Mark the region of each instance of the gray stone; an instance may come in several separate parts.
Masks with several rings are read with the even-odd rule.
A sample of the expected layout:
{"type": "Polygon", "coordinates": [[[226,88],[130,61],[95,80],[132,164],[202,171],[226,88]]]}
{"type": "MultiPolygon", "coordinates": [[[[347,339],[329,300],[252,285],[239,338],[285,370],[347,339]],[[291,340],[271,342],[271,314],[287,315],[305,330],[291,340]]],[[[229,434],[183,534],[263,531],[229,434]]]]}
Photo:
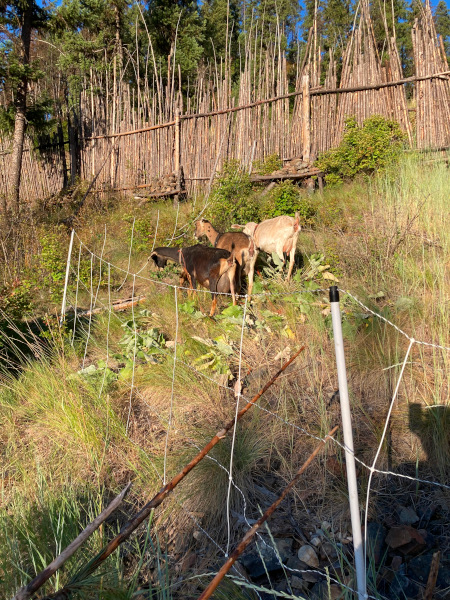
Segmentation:
{"type": "Polygon", "coordinates": [[[391,584],[390,589],[390,597],[395,599],[402,598],[416,598],[419,592],[419,586],[408,578],[405,574],[405,565],[401,565],[398,571],[394,573],[394,578],[391,584]]]}
{"type": "Polygon", "coordinates": [[[298,558],[304,563],[310,567],[319,567],[319,560],[315,550],[309,545],[303,545],[298,551],[298,558]]]}
{"type": "Polygon", "coordinates": [[[292,545],[293,541],[292,538],[273,538],[276,545],[278,552],[283,563],[285,563],[288,559],[294,555],[292,549],[292,545]]]}
{"type": "Polygon", "coordinates": [[[257,549],[253,549],[243,554],[240,561],[242,565],[246,570],[251,578],[257,578],[265,574],[266,571],[271,572],[281,569],[280,563],[273,549],[263,544],[259,544],[259,553],[257,549]]]}
{"type": "Polygon", "coordinates": [[[407,525],[411,525],[419,521],[419,518],[414,510],[410,507],[402,507],[399,512],[399,520],[401,524],[407,525]]]}
{"type": "Polygon", "coordinates": [[[293,575],[290,581],[292,589],[301,590],[305,589],[305,582],[299,577],[295,575],[293,575]]]}
{"type": "Polygon", "coordinates": [[[320,558],[323,560],[335,559],[338,555],[337,549],[335,545],[328,541],[324,541],[320,549],[320,558]]]}

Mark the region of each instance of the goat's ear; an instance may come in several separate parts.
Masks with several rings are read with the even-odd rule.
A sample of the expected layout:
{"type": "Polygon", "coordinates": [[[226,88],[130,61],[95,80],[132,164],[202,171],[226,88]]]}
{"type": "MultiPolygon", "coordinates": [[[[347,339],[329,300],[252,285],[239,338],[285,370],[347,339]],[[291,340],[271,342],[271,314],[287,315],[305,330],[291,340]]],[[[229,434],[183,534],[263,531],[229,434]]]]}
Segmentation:
{"type": "Polygon", "coordinates": [[[231,224],[231,229],[240,229],[245,227],[245,225],[233,224],[232,226],[231,224]]]}

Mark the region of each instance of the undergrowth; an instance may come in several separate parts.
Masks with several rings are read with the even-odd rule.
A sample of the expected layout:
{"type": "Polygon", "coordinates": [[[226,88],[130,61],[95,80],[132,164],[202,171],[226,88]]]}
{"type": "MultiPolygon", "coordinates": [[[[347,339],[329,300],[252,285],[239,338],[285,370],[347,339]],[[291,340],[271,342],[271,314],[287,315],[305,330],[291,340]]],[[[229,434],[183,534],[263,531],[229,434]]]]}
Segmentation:
{"type": "MultiPolygon", "coordinates": [[[[305,343],[305,352],[242,420],[236,432],[230,506],[237,523],[232,543],[245,531],[243,517],[258,519],[264,487],[276,494],[291,478],[322,436],[339,420],[330,310],[325,288],[335,283],[359,297],[370,309],[395,323],[417,339],[448,345],[448,273],[449,241],[446,204],[450,195],[448,175],[444,163],[425,164],[413,156],[401,161],[395,178],[387,170],[370,180],[326,189],[306,199],[288,184],[278,187],[270,201],[244,203],[253,192],[243,176],[229,166],[232,183],[217,188],[208,209],[214,226],[261,216],[263,210],[297,210],[305,201],[298,260],[292,281],[287,283],[280,259],[259,264],[252,303],[246,307],[241,364],[239,358],[244,302],[234,308],[220,297],[217,318],[209,319],[210,296],[201,291],[193,298],[166,285],[178,283],[175,267],[158,272],[146,261],[153,245],[171,245],[181,230],[185,246],[193,243],[189,226],[196,214],[190,202],[181,206],[176,230],[174,209],[161,203],[132,211],[132,205],[120,202],[109,214],[82,212],[76,232],[103,262],[75,249],[69,290],[69,307],[78,307],[77,319],[70,310],[63,328],[56,317],[47,318],[46,327],[18,328],[1,340],[13,356],[17,338],[29,350],[5,365],[0,378],[0,430],[2,486],[0,500],[0,578],[9,598],[55,555],[125,483],[133,479],[133,493],[123,511],[131,515],[169,479],[236,413],[236,380],[241,366],[242,393],[250,399],[294,351],[305,343]],[[98,294],[97,309],[119,298],[142,295],[142,302],[126,312],[104,311],[81,315],[80,309],[91,309],[91,293],[98,294]],[[136,245],[130,252],[131,224],[135,218],[136,245]],[[144,279],[125,275],[130,261],[130,273],[141,271],[144,279]],[[104,260],[123,268],[106,267],[104,260]],[[173,382],[175,343],[177,360],[173,382]]],[[[151,537],[141,533],[110,561],[100,597],[108,597],[108,585],[116,585],[118,597],[154,587],[154,598],[187,597],[188,581],[173,589],[168,585],[187,556],[195,555],[185,573],[195,576],[216,567],[224,559],[196,524],[221,544],[226,540],[226,509],[231,438],[227,436],[173,494],[172,500],[155,515],[151,537]]],[[[384,444],[378,465],[448,483],[448,352],[416,344],[408,362],[391,423],[390,439],[384,444]]],[[[356,454],[367,464],[373,460],[408,340],[342,292],[341,299],[353,416],[356,454]]],[[[292,493],[291,512],[296,523],[325,519],[347,525],[347,496],[342,452],[338,446],[330,446],[292,493]]],[[[36,305],[42,314],[53,309],[58,299],[69,232],[60,229],[52,234],[40,225],[43,260],[34,275],[46,291],[21,282],[1,288],[0,298],[10,317],[21,319],[36,305]]],[[[119,527],[114,521],[99,531],[79,556],[45,587],[46,594],[60,589],[119,527]]],[[[370,514],[374,518],[385,510],[382,481],[377,482],[370,514]]],[[[367,489],[367,471],[360,469],[361,494],[367,489]]],[[[426,491],[426,503],[434,492],[426,491]]]]}

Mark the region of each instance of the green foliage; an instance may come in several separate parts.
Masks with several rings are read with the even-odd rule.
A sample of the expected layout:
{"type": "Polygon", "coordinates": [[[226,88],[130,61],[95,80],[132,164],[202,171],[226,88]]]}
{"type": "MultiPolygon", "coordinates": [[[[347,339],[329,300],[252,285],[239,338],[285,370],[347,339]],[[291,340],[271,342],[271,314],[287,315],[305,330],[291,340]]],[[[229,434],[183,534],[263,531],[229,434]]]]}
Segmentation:
{"type": "Polygon", "coordinates": [[[248,173],[241,169],[237,160],[232,160],[225,163],[221,173],[217,179],[211,195],[207,216],[214,224],[218,228],[223,230],[228,228],[234,223],[245,223],[251,221],[257,220],[259,216],[259,199],[255,196],[251,195],[252,187],[248,173]]]}
{"type": "Polygon", "coordinates": [[[51,232],[47,232],[42,235],[40,239],[41,251],[39,258],[39,263],[44,285],[48,287],[52,300],[59,301],[62,296],[66,265],[66,257],[63,250],[64,246],[62,242],[62,230],[51,232]]]}
{"type": "Polygon", "coordinates": [[[123,219],[129,223],[126,233],[128,246],[131,244],[131,237],[133,234],[133,250],[140,252],[143,251],[148,251],[151,247],[151,241],[150,237],[153,231],[154,220],[151,215],[135,219],[132,215],[128,215],[123,219]],[[134,229],[133,226],[133,219],[134,221],[134,229]]]}
{"type": "Polygon", "coordinates": [[[369,175],[375,172],[393,167],[398,161],[406,140],[405,135],[396,121],[388,120],[377,114],[365,120],[363,125],[359,126],[355,118],[351,117],[346,120],[343,140],[339,146],[320,155],[315,164],[326,173],[326,180],[328,184],[337,184],[354,177],[359,174],[369,175]]]}
{"type": "Polygon", "coordinates": [[[26,280],[16,280],[11,283],[7,283],[2,287],[0,287],[0,311],[4,313],[13,320],[19,320],[31,313],[32,307],[31,291],[32,285],[30,281],[26,280]]]}
{"type": "Polygon", "coordinates": [[[282,215],[294,216],[296,212],[300,213],[301,223],[311,223],[315,214],[315,210],[310,197],[302,194],[297,186],[291,181],[283,181],[275,186],[268,196],[268,200],[265,206],[263,213],[264,218],[271,218],[282,215]]]}
{"type": "Polygon", "coordinates": [[[258,174],[263,175],[267,175],[272,173],[277,170],[282,169],[283,163],[278,154],[275,153],[268,156],[263,160],[254,161],[253,170],[258,174]]]}

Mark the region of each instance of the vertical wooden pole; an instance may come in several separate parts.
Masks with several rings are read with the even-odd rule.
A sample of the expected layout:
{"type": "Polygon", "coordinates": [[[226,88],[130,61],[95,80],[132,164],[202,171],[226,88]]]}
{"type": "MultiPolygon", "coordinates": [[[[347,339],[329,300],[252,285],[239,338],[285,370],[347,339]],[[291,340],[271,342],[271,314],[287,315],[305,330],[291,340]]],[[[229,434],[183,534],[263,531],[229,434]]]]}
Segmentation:
{"type": "MultiPolygon", "coordinates": [[[[181,171],[180,167],[181,159],[181,130],[180,113],[180,109],[177,107],[175,111],[175,125],[174,138],[175,136],[174,145],[174,170],[177,182],[177,188],[180,189],[181,181],[181,171]]],[[[178,194],[174,196],[174,207],[176,207],[179,200],[179,196],[178,194]]]]}
{"type": "Polygon", "coordinates": [[[302,76],[302,117],[303,161],[309,163],[310,159],[311,141],[310,112],[310,103],[309,80],[309,73],[302,76]]]}

